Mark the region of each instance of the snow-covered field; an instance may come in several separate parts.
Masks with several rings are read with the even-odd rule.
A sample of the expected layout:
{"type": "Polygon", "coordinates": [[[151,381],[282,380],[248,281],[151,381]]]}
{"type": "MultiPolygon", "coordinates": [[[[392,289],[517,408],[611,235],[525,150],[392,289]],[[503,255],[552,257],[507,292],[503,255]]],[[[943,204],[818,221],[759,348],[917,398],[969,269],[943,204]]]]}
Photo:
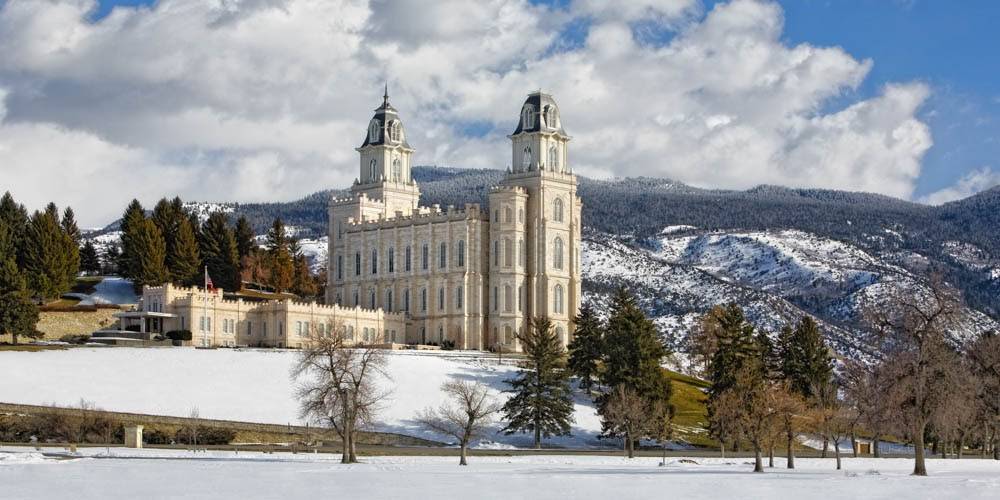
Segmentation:
{"type": "Polygon", "coordinates": [[[930,477],[910,477],[911,461],[904,459],[844,459],[844,470],[835,471],[833,459],[799,459],[795,470],[776,468],[754,475],[747,459],[668,458],[666,466],[658,468],[656,458],[627,459],[605,456],[549,456],[471,457],[469,467],[459,467],[455,457],[363,457],[363,464],[338,465],[339,455],[234,453],[112,449],[109,457],[103,448],[85,450],[81,458],[58,460],[26,448],[0,448],[0,497],[15,499],[55,498],[96,499],[118,498],[253,499],[296,498],[405,499],[417,498],[450,499],[559,499],[732,498],[804,499],[827,498],[987,499],[1000,496],[1000,462],[988,460],[929,460],[930,477]]]}
{"type": "MultiPolygon", "coordinates": [[[[286,350],[240,349],[204,350],[189,348],[75,348],[35,352],[0,351],[0,402],[43,405],[75,406],[83,399],[105,410],[188,417],[195,408],[201,418],[284,424],[301,422],[294,394],[297,382],[291,379],[290,372],[297,359],[297,352],[286,350]]],[[[418,411],[444,403],[439,387],[450,378],[479,381],[489,386],[494,397],[501,400],[507,396],[500,392],[508,386],[503,381],[514,376],[517,367],[498,363],[495,357],[465,352],[387,351],[389,378],[381,381],[391,391],[376,429],[445,441],[445,437],[427,433],[413,421],[418,411]]],[[[581,394],[577,396],[573,436],[549,440],[552,445],[580,447],[617,445],[595,439],[600,430],[600,422],[589,399],[581,394]]],[[[494,434],[483,446],[531,446],[530,436],[494,434]]]]}

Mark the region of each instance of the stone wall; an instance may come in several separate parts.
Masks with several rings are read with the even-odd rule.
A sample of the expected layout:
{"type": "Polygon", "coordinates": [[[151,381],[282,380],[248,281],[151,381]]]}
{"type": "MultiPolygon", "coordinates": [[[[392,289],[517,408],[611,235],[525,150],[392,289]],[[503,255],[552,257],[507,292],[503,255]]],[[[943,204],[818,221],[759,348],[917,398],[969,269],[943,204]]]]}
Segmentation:
{"type": "Polygon", "coordinates": [[[39,313],[39,320],[36,328],[43,333],[46,340],[56,340],[65,335],[88,335],[98,330],[111,327],[118,320],[112,316],[119,309],[102,308],[92,311],[43,311],[39,313]]]}

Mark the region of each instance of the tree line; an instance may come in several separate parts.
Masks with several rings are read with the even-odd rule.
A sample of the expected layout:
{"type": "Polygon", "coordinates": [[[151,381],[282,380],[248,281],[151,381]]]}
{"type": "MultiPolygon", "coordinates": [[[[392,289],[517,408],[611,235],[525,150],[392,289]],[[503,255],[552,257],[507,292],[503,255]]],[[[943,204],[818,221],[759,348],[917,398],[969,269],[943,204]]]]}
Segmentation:
{"type": "Polygon", "coordinates": [[[38,304],[57,298],[72,288],[81,266],[80,234],[73,211],[69,206],[61,214],[55,203],[49,203],[44,210],[33,212],[30,216],[23,205],[16,202],[10,193],[6,192],[0,200],[0,335],[11,335],[13,343],[17,343],[19,337],[38,338],[40,334],[35,327],[38,317],[38,304]]]}
{"type": "Polygon", "coordinates": [[[296,239],[287,237],[283,221],[275,219],[264,248],[257,246],[254,232],[248,220],[241,216],[232,225],[227,214],[221,211],[212,212],[204,221],[199,221],[197,214],[186,209],[181,199],[176,196],[173,200],[161,199],[148,216],[140,203],[134,199],[126,209],[120,223],[121,236],[120,249],[112,249],[108,258],[114,260],[118,274],[131,280],[138,292],[145,285],[159,285],[167,281],[184,286],[197,286],[203,282],[206,269],[214,287],[229,291],[240,291],[245,282],[264,286],[277,293],[288,292],[307,298],[317,297],[320,280],[310,272],[307,258],[301,251],[296,239]]]}

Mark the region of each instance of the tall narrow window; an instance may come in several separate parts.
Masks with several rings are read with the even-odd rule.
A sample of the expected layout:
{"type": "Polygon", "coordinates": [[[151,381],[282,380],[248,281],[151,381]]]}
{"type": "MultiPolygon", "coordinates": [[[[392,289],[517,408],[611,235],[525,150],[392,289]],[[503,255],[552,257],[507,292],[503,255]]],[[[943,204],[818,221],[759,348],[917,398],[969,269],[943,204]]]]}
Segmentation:
{"type": "Polygon", "coordinates": [[[563,289],[562,285],[558,284],[554,287],[554,298],[553,309],[556,314],[562,314],[564,302],[563,289]]]}
{"type": "Polygon", "coordinates": [[[439,288],[438,300],[439,310],[444,310],[445,308],[445,290],[444,286],[439,288]]]}
{"type": "Polygon", "coordinates": [[[442,242],[439,246],[439,268],[443,269],[447,267],[447,242],[442,242]]]}
{"type": "Polygon", "coordinates": [[[508,207],[505,207],[505,223],[509,223],[513,222],[513,212],[512,208],[508,207]]]}
{"type": "Polygon", "coordinates": [[[377,179],[377,160],[373,158],[369,163],[369,182],[375,182],[377,179]]]}
{"type": "Polygon", "coordinates": [[[358,306],[360,305],[359,298],[359,291],[356,287],[353,291],[353,304],[354,306],[358,306]]]}
{"type": "Polygon", "coordinates": [[[523,169],[527,170],[531,168],[532,158],[532,152],[530,146],[526,146],[523,150],[522,159],[522,165],[523,169]]]}
{"type": "Polygon", "coordinates": [[[375,309],[377,308],[376,297],[376,293],[374,288],[370,288],[370,308],[374,310],[375,309]]]}
{"type": "Polygon", "coordinates": [[[492,302],[493,310],[496,311],[498,310],[498,287],[494,286],[493,291],[493,298],[492,302]]]}
{"type": "Polygon", "coordinates": [[[556,198],[553,204],[553,218],[555,222],[563,222],[563,202],[561,198],[556,198]]]}
{"type": "Polygon", "coordinates": [[[385,309],[386,311],[391,312],[394,310],[393,295],[392,290],[386,290],[385,309]]]}
{"type": "Polygon", "coordinates": [[[549,154],[548,162],[549,166],[552,171],[559,171],[559,162],[558,151],[557,146],[553,145],[549,147],[548,156],[549,154]]]}
{"type": "Polygon", "coordinates": [[[518,286],[518,291],[517,304],[518,312],[522,312],[523,310],[523,286],[518,286]]]}
{"type": "Polygon", "coordinates": [[[337,280],[343,280],[343,256],[341,255],[337,255],[337,265],[336,263],[337,280]]]}
{"type": "Polygon", "coordinates": [[[403,311],[409,313],[410,311],[410,288],[405,288],[404,292],[403,311]]]}
{"type": "Polygon", "coordinates": [[[458,286],[455,293],[456,295],[456,309],[461,310],[464,305],[464,290],[462,286],[458,286]]]}
{"type": "Polygon", "coordinates": [[[518,244],[519,259],[518,259],[521,266],[526,266],[526,253],[524,241],[523,239],[519,239],[518,244]]]}
{"type": "Polygon", "coordinates": [[[393,182],[397,182],[397,183],[402,181],[401,168],[401,163],[399,158],[394,158],[392,165],[392,177],[393,182]]]}
{"type": "Polygon", "coordinates": [[[507,284],[504,291],[504,308],[505,312],[512,312],[514,305],[513,288],[507,284]]]}
{"type": "Polygon", "coordinates": [[[405,247],[404,269],[407,273],[411,271],[411,265],[412,257],[411,253],[411,248],[409,245],[405,247]]]}
{"type": "Polygon", "coordinates": [[[494,262],[494,266],[500,266],[500,243],[497,239],[493,244],[494,262]]]}
{"type": "Polygon", "coordinates": [[[524,222],[524,210],[523,208],[519,208],[518,213],[518,222],[523,224],[524,222]]]}
{"type": "Polygon", "coordinates": [[[373,275],[378,273],[378,250],[373,248],[371,255],[371,272],[373,275]]]}
{"type": "Polygon", "coordinates": [[[560,237],[556,237],[554,242],[553,259],[553,265],[555,269],[563,269],[563,262],[564,246],[563,241],[560,237]]]}
{"type": "Polygon", "coordinates": [[[504,239],[504,265],[507,267],[513,267],[514,253],[513,242],[509,239],[504,239]]]}
{"type": "Polygon", "coordinates": [[[422,287],[421,292],[421,311],[426,311],[427,309],[427,289],[422,287]]]}
{"type": "Polygon", "coordinates": [[[457,267],[464,267],[465,259],[465,244],[464,240],[459,240],[457,244],[457,267]]]}
{"type": "Polygon", "coordinates": [[[361,254],[360,252],[356,252],[355,257],[355,275],[358,276],[361,274],[361,254]]]}
{"type": "Polygon", "coordinates": [[[387,253],[387,273],[394,273],[394,247],[390,246],[387,253]]]}
{"type": "Polygon", "coordinates": [[[423,270],[427,270],[429,266],[429,246],[427,243],[423,243],[421,251],[421,267],[423,270]]]}

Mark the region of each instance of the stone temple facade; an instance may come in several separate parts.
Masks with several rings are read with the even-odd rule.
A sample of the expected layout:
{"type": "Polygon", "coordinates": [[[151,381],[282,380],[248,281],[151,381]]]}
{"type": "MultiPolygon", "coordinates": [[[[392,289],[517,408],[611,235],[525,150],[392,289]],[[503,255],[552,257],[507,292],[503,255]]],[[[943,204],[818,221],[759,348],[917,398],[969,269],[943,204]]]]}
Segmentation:
{"type": "Polygon", "coordinates": [[[327,304],[404,314],[405,325],[390,342],[429,344],[452,340],[457,348],[519,350],[516,333],[527,328],[530,317],[549,317],[564,345],[572,338],[572,317],[577,313],[581,299],[580,251],[581,247],[581,202],[576,193],[577,181],[568,159],[569,136],[564,132],[558,106],[550,95],[535,91],[524,101],[511,139],[511,163],[503,180],[490,190],[487,208],[471,202],[462,207],[419,206],[420,191],[411,174],[413,147],[408,143],[400,116],[386,95],[369,123],[363,143],[358,147],[360,172],[347,198],[332,199],[329,206],[329,230],[327,304]]]}

